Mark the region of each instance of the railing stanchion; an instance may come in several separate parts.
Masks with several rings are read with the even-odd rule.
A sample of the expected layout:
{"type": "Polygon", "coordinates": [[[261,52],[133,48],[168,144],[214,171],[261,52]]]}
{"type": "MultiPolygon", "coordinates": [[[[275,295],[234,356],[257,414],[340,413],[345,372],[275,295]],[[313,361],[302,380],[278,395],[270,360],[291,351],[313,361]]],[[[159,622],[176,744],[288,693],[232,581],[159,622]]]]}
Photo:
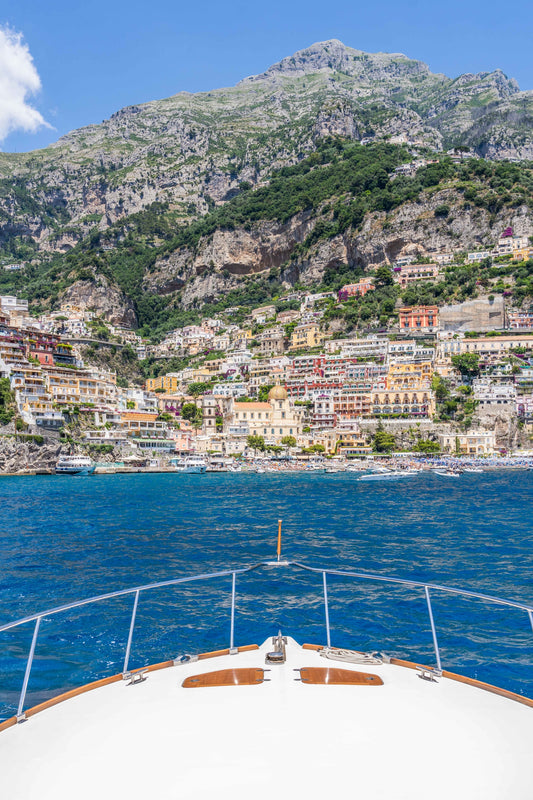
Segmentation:
{"type": "Polygon", "coordinates": [[[442,671],[442,668],[438,643],[432,608],[428,586],[427,585],[424,587],[431,627],[436,658],[438,671],[442,671]]]}
{"type": "Polygon", "coordinates": [[[235,612],[235,607],[236,585],[236,574],[234,571],[232,574],[232,588],[231,611],[230,638],[230,651],[234,651],[234,634],[235,612]]]}
{"type": "Polygon", "coordinates": [[[123,674],[127,673],[129,661],[132,639],[135,622],[140,590],[136,590],[135,595],[128,637],[126,650],[123,668],[123,674]]]}
{"type": "Polygon", "coordinates": [[[20,723],[24,718],[23,709],[31,670],[40,624],[42,618],[38,617],[35,625],[29,654],[28,658],[20,697],[17,712],[17,719],[20,723]]]}
{"type": "Polygon", "coordinates": [[[326,629],[327,645],[329,648],[331,645],[330,627],[329,614],[328,601],[327,584],[327,580],[326,573],[327,572],[323,571],[323,590],[324,594],[325,614],[326,629]]]}

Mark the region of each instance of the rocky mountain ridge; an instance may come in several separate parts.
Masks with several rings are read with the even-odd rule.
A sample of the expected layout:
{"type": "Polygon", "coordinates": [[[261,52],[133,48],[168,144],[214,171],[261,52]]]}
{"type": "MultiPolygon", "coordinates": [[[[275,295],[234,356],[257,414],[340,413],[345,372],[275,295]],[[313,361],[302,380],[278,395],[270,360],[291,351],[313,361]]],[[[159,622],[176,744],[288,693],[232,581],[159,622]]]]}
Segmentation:
{"type": "Polygon", "coordinates": [[[520,92],[516,82],[499,71],[461,76],[454,80],[431,72],[426,64],[399,54],[368,54],[333,40],[312,45],[232,87],[198,94],[180,93],[170,98],[122,109],[99,125],[91,125],[72,132],[44,150],[23,154],[0,154],[0,247],[7,252],[17,251],[13,244],[23,242],[33,255],[68,251],[91,231],[104,230],[118,220],[160,201],[172,204],[177,224],[189,221],[234,196],[243,180],[255,186],[267,181],[273,169],[296,162],[325,136],[336,135],[357,141],[402,135],[437,149],[463,144],[488,158],[533,158],[533,92],[520,92]]]}

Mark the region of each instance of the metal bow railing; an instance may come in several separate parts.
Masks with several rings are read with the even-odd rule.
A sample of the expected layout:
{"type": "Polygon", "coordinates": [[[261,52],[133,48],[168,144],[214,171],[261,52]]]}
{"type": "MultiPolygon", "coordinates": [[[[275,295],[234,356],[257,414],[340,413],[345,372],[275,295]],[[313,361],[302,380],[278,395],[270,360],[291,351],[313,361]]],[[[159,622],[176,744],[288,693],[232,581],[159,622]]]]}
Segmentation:
{"type": "Polygon", "coordinates": [[[41,623],[43,619],[71,610],[113,598],[130,595],[134,598],[122,671],[127,674],[140,594],[151,590],[231,576],[231,605],[229,647],[230,652],[235,652],[235,630],[236,584],[237,576],[267,567],[288,567],[319,575],[322,579],[326,636],[327,647],[331,647],[331,633],[328,594],[328,575],[367,581],[375,581],[423,591],[426,603],[433,641],[437,670],[442,671],[442,664],[430,593],[436,591],[480,600],[517,609],[527,612],[533,633],[533,606],[489,595],[447,586],[376,574],[314,567],[294,561],[281,560],[278,547],[278,561],[265,561],[246,567],[201,574],[133,587],[92,597],[56,607],[0,626],[0,632],[8,631],[31,622],[35,623],[16,715],[19,721],[24,720],[24,706],[41,623]]]}

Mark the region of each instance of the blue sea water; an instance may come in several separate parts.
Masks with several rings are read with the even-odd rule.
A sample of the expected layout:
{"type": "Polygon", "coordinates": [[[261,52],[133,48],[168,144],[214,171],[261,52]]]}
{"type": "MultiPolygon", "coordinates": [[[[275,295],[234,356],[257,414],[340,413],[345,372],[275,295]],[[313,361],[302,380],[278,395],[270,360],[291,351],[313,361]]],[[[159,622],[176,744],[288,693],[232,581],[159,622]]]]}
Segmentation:
{"type": "MultiPolygon", "coordinates": [[[[275,556],[278,518],[283,520],[283,556],[317,567],[355,570],[459,587],[533,604],[533,554],[531,528],[533,478],[531,473],[497,471],[451,479],[428,474],[393,482],[360,483],[351,474],[143,474],[104,476],[3,478],[0,482],[2,521],[0,533],[0,624],[78,599],[133,586],[232,567],[243,567],[275,556]]],[[[433,608],[444,667],[533,697],[533,632],[526,612],[433,591],[433,608]]],[[[43,619],[25,706],[30,706],[62,690],[121,670],[133,601],[131,594],[43,619]]],[[[328,581],[332,645],[381,651],[423,663],[434,663],[431,632],[423,590],[330,576],[328,581]]],[[[229,646],[231,577],[141,593],[132,645],[130,669],[183,654],[229,646]]],[[[235,644],[259,643],[279,629],[298,640],[325,643],[322,577],[292,568],[270,567],[237,577],[235,644]]],[[[10,716],[16,707],[34,624],[27,624],[14,631],[0,633],[0,716],[10,716]]]]}

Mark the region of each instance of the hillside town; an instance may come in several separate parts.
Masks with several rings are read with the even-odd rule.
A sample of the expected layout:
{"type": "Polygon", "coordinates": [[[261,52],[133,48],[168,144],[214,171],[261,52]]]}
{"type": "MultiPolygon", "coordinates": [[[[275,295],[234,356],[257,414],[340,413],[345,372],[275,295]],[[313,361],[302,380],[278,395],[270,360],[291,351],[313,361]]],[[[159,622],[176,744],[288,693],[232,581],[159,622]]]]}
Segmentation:
{"type": "MultiPolygon", "coordinates": [[[[192,454],[223,458],[268,455],[274,459],[326,457],[357,458],[375,453],[404,452],[479,457],[529,453],[533,431],[533,309],[513,308],[505,291],[450,305],[399,305],[392,325],[363,332],[336,331],[325,320],[328,311],[352,297],[363,297],[377,288],[372,272],[335,292],[289,291],[274,302],[252,309],[228,308],[198,323],[171,331],[157,344],[97,316],[95,311],[65,302],[58,310],[31,317],[27,301],[13,296],[0,296],[0,377],[3,382],[0,437],[41,444],[52,438],[68,452],[85,452],[101,464],[166,465],[173,459],[192,454]],[[90,362],[95,352],[119,352],[128,361],[152,364],[152,375],[142,383],[90,362]]],[[[427,259],[403,256],[388,267],[393,281],[404,287],[417,283],[437,281],[445,265],[454,261],[454,252],[427,259]]],[[[526,262],[533,258],[530,238],[514,236],[508,228],[493,249],[466,253],[466,264],[500,257],[526,262]]]]}

